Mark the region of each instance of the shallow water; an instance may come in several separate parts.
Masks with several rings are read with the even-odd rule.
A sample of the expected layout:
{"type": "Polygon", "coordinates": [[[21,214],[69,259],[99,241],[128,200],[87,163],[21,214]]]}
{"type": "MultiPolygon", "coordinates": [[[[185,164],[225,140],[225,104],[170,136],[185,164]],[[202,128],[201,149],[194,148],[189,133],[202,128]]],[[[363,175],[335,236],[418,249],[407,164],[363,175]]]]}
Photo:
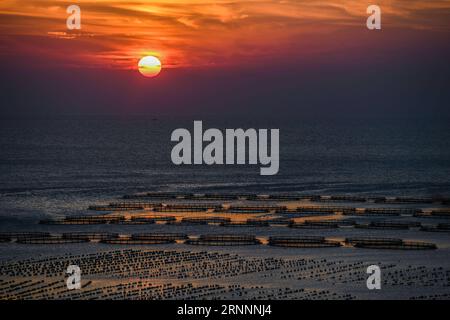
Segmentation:
{"type": "Polygon", "coordinates": [[[259,166],[236,165],[232,166],[175,166],[170,159],[171,144],[170,135],[174,129],[183,127],[192,130],[192,119],[137,117],[66,117],[55,119],[0,119],[0,218],[48,216],[73,213],[84,209],[89,205],[138,191],[223,192],[254,192],[259,193],[298,192],[306,194],[348,194],[428,196],[450,195],[450,128],[445,120],[346,119],[321,120],[303,119],[278,120],[214,119],[203,119],[203,128],[280,128],[280,172],[274,176],[259,176],[259,166]]]}
{"type": "MultiPolygon", "coordinates": [[[[310,259],[313,274],[319,279],[309,279],[309,271],[301,271],[288,267],[262,273],[239,274],[230,278],[215,278],[214,282],[231,289],[234,285],[263,286],[263,296],[271,297],[272,291],[309,288],[321,298],[382,298],[394,299],[437,294],[448,297],[448,283],[439,278],[450,271],[450,239],[447,232],[436,233],[412,230],[373,230],[353,228],[325,229],[297,229],[284,226],[258,227],[227,227],[208,225],[168,225],[162,224],[140,225],[41,225],[38,220],[76,214],[86,214],[88,205],[109,203],[127,194],[145,191],[156,191],[193,193],[256,193],[263,194],[286,193],[327,195],[334,194],[426,197],[450,196],[450,130],[446,122],[419,120],[327,120],[256,121],[204,120],[204,127],[229,128],[280,128],[280,173],[275,176],[259,176],[259,166],[174,166],[170,159],[170,132],[179,127],[192,128],[192,119],[95,117],[38,120],[14,119],[0,119],[0,232],[29,231],[44,231],[52,233],[77,232],[112,232],[123,234],[146,232],[174,232],[197,236],[203,234],[246,234],[265,238],[269,236],[318,235],[329,238],[368,236],[434,242],[439,249],[420,251],[378,250],[347,247],[312,249],[284,248],[261,245],[237,247],[199,246],[184,244],[150,245],[114,245],[95,243],[48,245],[27,245],[16,243],[0,243],[0,268],[14,261],[58,256],[61,261],[68,262],[80,255],[125,249],[148,250],[164,250],[160,257],[173,251],[186,252],[230,253],[251,266],[255,260],[275,258],[284,261],[310,259]],[[388,274],[386,284],[388,289],[377,295],[365,288],[365,268],[371,264],[380,264],[388,274]],[[333,269],[327,269],[328,275],[321,275],[322,259],[346,268],[353,263],[362,263],[357,269],[343,272],[340,279],[333,278],[333,269]],[[330,290],[339,295],[329,296],[319,290],[330,290]],[[422,277],[426,273],[436,275],[430,281],[422,277]],[[294,278],[290,280],[282,276],[291,273],[294,278]]],[[[340,203],[329,204],[362,207],[430,208],[443,204],[340,203]]],[[[417,221],[434,225],[447,219],[406,217],[348,217],[361,223],[379,219],[417,221]]],[[[160,267],[176,271],[175,276],[184,274],[184,264],[168,264],[160,267]]],[[[194,275],[186,280],[199,285],[209,285],[209,277],[197,280],[194,275]]],[[[178,280],[151,277],[151,281],[169,284],[182,283],[178,280]]],[[[292,298],[309,298],[302,293],[290,293],[292,298]]],[[[218,291],[215,298],[237,297],[224,295],[218,291]]],[[[249,299],[255,293],[250,289],[245,293],[249,299]]],[[[106,274],[102,276],[115,278],[116,274],[106,274]]],[[[64,283],[64,275],[56,279],[64,283]]],[[[36,274],[36,282],[43,275],[36,274]]],[[[222,272],[213,268],[211,272],[222,272]]]]}

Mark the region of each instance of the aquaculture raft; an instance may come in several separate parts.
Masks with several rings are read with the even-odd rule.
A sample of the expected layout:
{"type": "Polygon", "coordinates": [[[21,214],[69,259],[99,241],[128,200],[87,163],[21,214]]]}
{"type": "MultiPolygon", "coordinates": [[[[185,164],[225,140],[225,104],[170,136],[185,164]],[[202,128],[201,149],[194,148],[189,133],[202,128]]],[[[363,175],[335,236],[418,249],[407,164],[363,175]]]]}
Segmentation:
{"type": "Polygon", "coordinates": [[[61,236],[43,236],[39,237],[33,236],[35,237],[27,237],[19,238],[17,239],[17,243],[24,244],[65,244],[82,243],[89,242],[89,240],[87,239],[72,239],[64,238],[61,236]]]}
{"type": "Polygon", "coordinates": [[[288,218],[274,218],[272,219],[265,220],[270,224],[268,225],[288,225],[293,222],[292,221],[292,220],[288,218]]]}
{"type": "Polygon", "coordinates": [[[220,222],[220,226],[229,227],[251,227],[251,225],[248,225],[246,221],[230,221],[221,223],[220,222]]]}
{"type": "Polygon", "coordinates": [[[358,224],[354,226],[357,228],[376,229],[397,230],[407,230],[410,228],[419,227],[421,226],[420,222],[414,222],[392,221],[383,221],[375,222],[377,221],[373,221],[368,224],[358,224]]]}
{"type": "Polygon", "coordinates": [[[389,238],[380,238],[362,237],[360,238],[346,238],[345,241],[346,243],[351,244],[355,247],[359,248],[382,249],[413,250],[437,249],[436,245],[432,243],[420,242],[405,241],[401,239],[389,238]]]}
{"type": "Polygon", "coordinates": [[[124,216],[102,215],[104,216],[71,216],[60,219],[41,220],[39,223],[42,224],[57,224],[78,225],[102,224],[115,223],[119,223],[125,220],[124,216]]]}
{"type": "Polygon", "coordinates": [[[174,216],[169,216],[162,215],[158,216],[151,216],[147,218],[155,221],[172,222],[176,221],[176,217],[174,216]]]}
{"type": "Polygon", "coordinates": [[[305,236],[301,237],[297,237],[294,236],[290,237],[269,237],[269,241],[268,244],[272,246],[284,247],[307,248],[320,248],[333,247],[337,247],[341,246],[340,242],[328,240],[323,237],[313,237],[315,236],[307,237],[305,236]]]}
{"type": "Polygon", "coordinates": [[[446,223],[441,223],[435,226],[423,226],[419,229],[422,231],[435,232],[450,232],[450,224],[446,223]]]}
{"type": "Polygon", "coordinates": [[[412,216],[420,212],[421,212],[421,210],[412,208],[367,208],[369,209],[365,209],[364,214],[367,215],[386,215],[390,216],[407,215],[412,216]]]}
{"type": "Polygon", "coordinates": [[[268,199],[266,200],[279,201],[292,201],[307,200],[311,200],[312,196],[304,195],[292,195],[281,194],[277,195],[269,195],[264,198],[260,196],[260,197],[256,198],[259,200],[268,199]]]}
{"type": "Polygon", "coordinates": [[[171,244],[176,242],[173,238],[160,236],[161,237],[150,238],[150,237],[146,239],[143,237],[134,238],[133,236],[125,236],[127,237],[122,237],[102,240],[99,242],[107,244],[131,245],[146,245],[167,244],[171,244]]]}
{"type": "Polygon", "coordinates": [[[50,237],[50,233],[46,232],[8,232],[6,233],[1,233],[0,235],[0,239],[9,239],[9,241],[13,241],[11,240],[15,239],[32,238],[37,237],[35,238],[46,237],[50,237]]]}
{"type": "Polygon", "coordinates": [[[405,197],[377,197],[372,199],[374,200],[372,201],[379,203],[425,203],[423,204],[431,203],[437,201],[442,201],[441,199],[435,198],[423,198],[417,197],[419,198],[405,197]]]}
{"type": "Polygon", "coordinates": [[[304,216],[310,216],[329,215],[333,215],[337,212],[343,212],[345,211],[354,212],[355,208],[341,207],[320,207],[306,206],[308,207],[301,206],[303,207],[298,207],[295,209],[288,209],[276,210],[276,213],[281,214],[290,214],[304,216]]]}
{"type": "Polygon", "coordinates": [[[192,199],[203,200],[251,200],[255,198],[257,196],[254,194],[196,194],[192,196],[192,199]]]}
{"type": "Polygon", "coordinates": [[[234,213],[250,214],[255,213],[267,213],[271,211],[272,210],[283,210],[287,208],[283,206],[231,206],[229,207],[223,207],[217,208],[213,211],[215,212],[234,213]]]}
{"type": "Polygon", "coordinates": [[[246,220],[246,224],[247,226],[260,227],[265,227],[269,226],[269,222],[268,220],[256,219],[248,219],[246,220]]]}
{"type": "Polygon", "coordinates": [[[181,233],[141,233],[137,234],[133,234],[130,239],[136,240],[140,240],[144,241],[151,240],[161,240],[165,241],[176,240],[183,240],[188,239],[188,235],[181,233]]]}
{"type": "Polygon", "coordinates": [[[192,196],[191,195],[191,199],[200,200],[239,200],[239,198],[243,198],[247,196],[245,195],[229,194],[196,194],[192,196]]]}
{"type": "Polygon", "coordinates": [[[337,228],[340,226],[339,225],[337,221],[306,221],[302,223],[300,223],[294,222],[289,225],[289,227],[294,228],[302,228],[321,229],[337,228]]]}
{"type": "Polygon", "coordinates": [[[220,217],[184,217],[186,218],[182,218],[181,222],[183,223],[190,224],[201,224],[218,223],[216,224],[226,223],[230,222],[230,218],[220,217]]]}
{"type": "Polygon", "coordinates": [[[353,244],[353,245],[358,243],[360,244],[375,245],[398,245],[403,243],[403,239],[391,238],[385,238],[365,237],[350,237],[345,239],[345,243],[349,244],[353,244]]]}
{"type": "MultiPolygon", "coordinates": [[[[134,199],[145,198],[164,199],[171,199],[184,198],[184,196],[180,194],[176,193],[172,193],[154,192],[149,192],[145,193],[131,195],[127,195],[123,196],[123,199],[134,199]]],[[[187,198],[191,195],[186,195],[187,198]]]]}
{"type": "Polygon", "coordinates": [[[355,243],[354,246],[357,247],[361,248],[378,249],[383,249],[406,250],[424,250],[437,249],[436,245],[432,243],[420,242],[414,242],[404,241],[400,244],[375,244],[359,243],[355,243]]]}
{"type": "Polygon", "coordinates": [[[431,216],[434,217],[446,218],[450,218],[450,210],[434,210],[431,212],[431,216]]]}
{"type": "Polygon", "coordinates": [[[253,245],[260,244],[260,241],[252,235],[227,234],[226,234],[220,235],[202,235],[197,239],[190,239],[186,241],[186,244],[196,245],[215,246],[234,246],[253,245]]]}
{"type": "Polygon", "coordinates": [[[130,204],[126,205],[125,204],[121,205],[111,204],[110,205],[90,206],[88,208],[89,210],[98,211],[120,211],[139,210],[143,210],[144,208],[143,206],[130,204]]]}
{"type": "Polygon", "coordinates": [[[327,213],[332,214],[336,212],[353,211],[357,210],[356,209],[352,207],[334,206],[315,206],[317,207],[311,206],[300,206],[302,207],[297,207],[296,211],[299,212],[310,212],[323,213],[327,213]]]}
{"type": "Polygon", "coordinates": [[[155,220],[151,218],[145,217],[131,217],[131,219],[129,220],[120,220],[116,222],[119,224],[126,224],[135,225],[150,224],[154,224],[155,222],[155,220]]]}
{"type": "Polygon", "coordinates": [[[365,196],[339,195],[314,195],[292,194],[246,194],[248,193],[237,194],[233,193],[229,194],[200,194],[186,193],[186,194],[171,192],[147,192],[131,195],[125,195],[123,199],[139,199],[143,198],[160,199],[174,199],[197,200],[224,200],[222,201],[233,200],[261,201],[265,200],[270,201],[294,201],[307,200],[319,202],[367,202],[399,204],[411,204],[420,203],[429,204],[435,202],[440,202],[445,205],[450,202],[450,198],[436,197],[427,198],[421,197],[403,197],[365,196]]]}
{"type": "Polygon", "coordinates": [[[109,207],[120,208],[125,208],[129,209],[138,208],[149,208],[158,207],[162,206],[162,204],[158,202],[137,201],[136,201],[125,201],[121,202],[114,202],[109,204],[109,207]]]}
{"type": "Polygon", "coordinates": [[[120,236],[116,233],[100,233],[80,232],[74,232],[70,233],[63,233],[61,237],[65,239],[80,240],[78,239],[91,241],[102,240],[118,238],[120,236]]]}
{"type": "Polygon", "coordinates": [[[12,241],[11,240],[11,238],[0,235],[0,243],[4,243],[12,241]]]}
{"type": "Polygon", "coordinates": [[[336,195],[334,196],[316,196],[311,198],[312,201],[323,202],[336,202],[340,201],[347,202],[366,202],[368,199],[365,197],[352,196],[342,195],[336,195]]]}
{"type": "Polygon", "coordinates": [[[181,207],[177,207],[171,206],[169,207],[158,207],[153,209],[153,211],[158,212],[204,212],[208,211],[208,208],[206,207],[187,207],[185,208],[181,207]]]}

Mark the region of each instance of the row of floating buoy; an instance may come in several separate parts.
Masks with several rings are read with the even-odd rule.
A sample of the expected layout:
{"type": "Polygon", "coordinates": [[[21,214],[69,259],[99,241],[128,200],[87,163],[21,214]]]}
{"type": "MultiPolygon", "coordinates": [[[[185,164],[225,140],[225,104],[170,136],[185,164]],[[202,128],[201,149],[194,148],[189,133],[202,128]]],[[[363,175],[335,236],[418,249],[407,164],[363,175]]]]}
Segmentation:
{"type": "Polygon", "coordinates": [[[445,209],[442,209],[438,210],[432,210],[432,211],[428,213],[420,212],[416,213],[415,217],[419,217],[440,218],[450,218],[450,210],[445,209]]]}
{"type": "Polygon", "coordinates": [[[55,244],[78,243],[94,241],[105,243],[118,244],[140,244],[172,243],[176,240],[184,240],[189,238],[186,234],[178,233],[141,233],[123,236],[116,233],[103,233],[81,232],[73,232],[69,233],[58,234],[42,233],[16,233],[0,234],[0,238],[7,242],[13,241],[15,239],[17,243],[30,244],[55,244]]]}
{"type": "Polygon", "coordinates": [[[271,210],[265,209],[254,209],[234,208],[227,208],[229,209],[224,208],[222,209],[214,210],[215,213],[221,213],[248,214],[260,214],[269,213],[270,211],[271,210]]]}
{"type": "Polygon", "coordinates": [[[188,224],[208,224],[212,223],[213,224],[218,223],[216,224],[225,223],[231,221],[231,219],[230,218],[218,217],[186,217],[182,218],[181,223],[188,224]]]}
{"type": "Polygon", "coordinates": [[[243,234],[244,235],[234,234],[219,234],[217,235],[202,235],[195,239],[190,239],[186,241],[187,244],[196,245],[221,246],[233,246],[252,245],[261,244],[261,240],[256,239],[256,236],[243,234]]]}
{"type": "Polygon", "coordinates": [[[355,224],[356,229],[357,228],[372,229],[382,229],[403,230],[407,230],[411,228],[419,228],[422,226],[420,222],[410,221],[373,221],[366,224],[355,224]]]}
{"type": "Polygon", "coordinates": [[[425,212],[421,209],[407,208],[361,208],[337,206],[300,206],[293,209],[289,209],[285,206],[257,205],[259,206],[230,206],[214,204],[183,203],[181,204],[166,204],[151,202],[115,202],[105,205],[90,206],[89,209],[99,211],[125,211],[142,210],[146,208],[150,208],[156,212],[203,212],[210,211],[220,213],[247,213],[251,214],[260,213],[268,213],[272,211],[281,214],[299,214],[304,216],[313,215],[331,215],[337,213],[341,213],[345,215],[368,216],[395,216],[406,215],[418,217],[425,217],[446,218],[450,218],[450,209],[444,208],[431,210],[431,212],[425,212]]]}
{"type": "Polygon", "coordinates": [[[320,202],[370,202],[378,203],[399,204],[410,204],[421,203],[425,204],[436,203],[446,203],[450,198],[438,197],[431,198],[419,197],[371,197],[340,195],[333,195],[331,196],[311,196],[310,200],[320,202]]]}
{"type": "Polygon", "coordinates": [[[351,207],[329,206],[313,207],[315,206],[302,206],[294,209],[281,210],[277,210],[276,213],[283,214],[292,214],[313,215],[320,214],[331,215],[337,213],[342,213],[343,215],[368,216],[393,216],[408,215],[412,216],[423,212],[419,209],[399,208],[357,208],[351,207]]]}
{"type": "Polygon", "coordinates": [[[75,216],[77,217],[71,216],[65,217],[61,219],[46,219],[38,221],[40,224],[59,225],[78,225],[101,224],[130,224],[134,225],[145,224],[153,224],[159,221],[167,222],[171,222],[176,220],[176,216],[153,216],[149,217],[141,216],[131,216],[129,220],[124,216],[119,216],[106,215],[102,216],[75,216]]]}
{"type": "Polygon", "coordinates": [[[295,222],[294,220],[285,218],[263,219],[253,218],[242,221],[234,221],[227,217],[185,217],[178,221],[175,216],[152,216],[148,217],[138,216],[132,216],[128,219],[123,216],[107,216],[67,217],[63,219],[55,220],[40,220],[41,224],[79,225],[94,224],[107,224],[138,225],[153,224],[157,222],[164,222],[171,225],[207,225],[211,224],[226,227],[269,227],[274,225],[279,226],[287,226],[292,228],[313,229],[330,229],[346,227],[351,227],[363,229],[396,230],[407,230],[417,228],[421,231],[438,232],[450,232],[450,224],[446,223],[440,223],[436,225],[424,225],[420,222],[414,221],[373,221],[366,223],[358,223],[354,220],[349,219],[335,220],[306,220],[302,222],[295,222]]]}
{"type": "Polygon", "coordinates": [[[434,226],[421,226],[420,230],[422,231],[435,232],[450,232],[450,224],[448,223],[441,223],[434,226]]]}
{"type": "Polygon", "coordinates": [[[344,211],[343,214],[346,215],[351,215],[372,216],[395,216],[406,215],[413,216],[423,211],[417,209],[401,208],[367,208],[365,209],[360,211],[356,210],[354,212],[344,211]]]}
{"type": "Polygon", "coordinates": [[[433,210],[430,212],[424,212],[420,209],[404,208],[360,208],[336,206],[302,206],[292,209],[288,209],[284,206],[228,206],[216,205],[176,204],[165,205],[160,204],[149,206],[142,204],[110,203],[112,204],[101,206],[90,206],[88,209],[98,211],[130,211],[141,210],[148,208],[155,212],[183,212],[187,213],[192,212],[205,212],[210,211],[216,213],[256,214],[261,213],[268,213],[272,211],[279,214],[285,214],[305,216],[324,215],[332,215],[337,213],[341,213],[345,215],[356,216],[398,216],[403,215],[421,217],[450,218],[450,210],[444,209],[433,210]]]}
{"type": "Polygon", "coordinates": [[[174,243],[178,240],[188,240],[188,235],[181,233],[138,233],[140,234],[135,234],[107,239],[101,241],[102,243],[115,244],[142,244],[140,245],[149,244],[167,244],[174,243]]]}
{"type": "Polygon", "coordinates": [[[126,195],[122,197],[125,199],[139,199],[143,198],[162,199],[182,199],[203,200],[236,200],[245,199],[250,200],[257,196],[253,194],[192,194],[194,193],[186,194],[177,193],[157,192],[146,192],[148,193],[143,193],[131,195],[126,195]]]}
{"type": "Polygon", "coordinates": [[[382,238],[360,237],[355,238],[346,238],[344,243],[350,244],[358,248],[381,249],[389,249],[412,250],[418,250],[437,249],[437,246],[435,244],[431,243],[412,241],[406,241],[401,239],[389,238],[382,238]]]}
{"type": "Polygon", "coordinates": [[[158,212],[200,212],[204,212],[208,211],[208,208],[204,207],[197,207],[187,208],[171,206],[164,206],[162,207],[157,207],[153,208],[153,211],[158,212]]]}
{"type": "MultiPolygon", "coordinates": [[[[15,239],[17,243],[26,244],[65,244],[89,242],[94,241],[102,243],[128,245],[135,244],[140,245],[163,244],[169,244],[179,242],[192,245],[219,246],[237,246],[263,244],[263,242],[254,235],[242,234],[210,234],[194,237],[181,233],[142,233],[127,235],[120,235],[116,233],[100,233],[74,232],[55,235],[46,233],[38,235],[32,233],[0,234],[0,238],[5,242],[15,239]]],[[[401,239],[391,238],[355,237],[349,237],[344,240],[345,244],[358,248],[415,250],[437,249],[436,245],[431,243],[412,241],[406,241],[401,239]]],[[[282,247],[309,248],[342,247],[341,241],[329,239],[319,236],[269,236],[267,244],[271,246],[282,247]]]]}
{"type": "Polygon", "coordinates": [[[117,203],[111,203],[107,205],[99,205],[89,206],[88,209],[94,211],[126,211],[141,210],[148,208],[156,212],[202,212],[210,210],[214,212],[239,213],[266,213],[275,210],[285,210],[286,206],[227,206],[215,204],[204,205],[200,204],[168,204],[154,203],[136,202],[138,203],[130,202],[121,202],[117,203]]]}
{"type": "Polygon", "coordinates": [[[277,206],[259,205],[257,206],[230,206],[229,209],[238,210],[269,210],[267,211],[274,210],[283,210],[287,208],[286,206],[277,206]]]}
{"type": "Polygon", "coordinates": [[[303,222],[292,222],[287,226],[294,228],[304,228],[309,229],[307,228],[316,229],[320,229],[337,228],[345,226],[353,226],[357,223],[356,222],[352,220],[332,220],[316,221],[312,221],[306,220],[303,222]]]}
{"type": "Polygon", "coordinates": [[[137,205],[133,205],[129,204],[131,205],[125,206],[103,205],[96,205],[90,206],[89,205],[88,210],[97,211],[120,211],[143,210],[144,208],[144,206],[137,205]]]}
{"type": "Polygon", "coordinates": [[[38,222],[41,224],[72,224],[76,225],[91,224],[101,224],[118,223],[122,222],[126,220],[125,216],[111,215],[101,215],[94,216],[88,215],[88,216],[85,215],[81,216],[67,216],[62,219],[45,219],[38,222]]]}
{"type": "Polygon", "coordinates": [[[442,209],[432,210],[429,212],[425,212],[420,209],[406,208],[363,208],[359,209],[350,207],[297,207],[299,208],[288,210],[281,210],[276,213],[285,214],[294,214],[299,213],[303,215],[327,214],[330,215],[339,212],[347,216],[400,216],[402,215],[407,216],[420,217],[443,218],[450,218],[450,210],[442,209]]]}
{"type": "Polygon", "coordinates": [[[50,233],[48,232],[2,232],[4,233],[0,233],[0,239],[6,240],[6,242],[9,242],[12,238],[17,239],[33,237],[46,237],[50,236],[50,233]]]}
{"type": "Polygon", "coordinates": [[[238,200],[261,201],[265,200],[276,201],[295,201],[306,200],[322,202],[364,202],[387,203],[397,204],[398,203],[408,204],[415,203],[440,203],[447,204],[450,202],[450,198],[446,197],[393,197],[371,196],[334,195],[307,195],[285,194],[274,194],[270,195],[254,194],[196,194],[190,193],[186,194],[178,193],[150,192],[131,195],[125,195],[123,199],[140,199],[144,198],[159,199],[174,199],[197,200],[238,200]]]}
{"type": "Polygon", "coordinates": [[[282,236],[280,237],[269,237],[268,244],[272,246],[284,247],[305,248],[316,248],[337,247],[341,247],[341,242],[334,240],[328,240],[323,237],[307,236],[309,237],[303,236],[299,237],[293,236],[282,236]]]}

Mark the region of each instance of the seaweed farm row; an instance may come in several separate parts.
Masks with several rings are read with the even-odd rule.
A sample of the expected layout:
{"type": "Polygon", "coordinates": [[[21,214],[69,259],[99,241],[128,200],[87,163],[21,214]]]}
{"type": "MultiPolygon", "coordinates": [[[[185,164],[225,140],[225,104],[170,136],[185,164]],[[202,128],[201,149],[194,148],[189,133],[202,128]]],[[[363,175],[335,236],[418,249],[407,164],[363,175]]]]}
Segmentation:
{"type": "Polygon", "coordinates": [[[158,222],[176,222],[176,216],[155,216],[147,217],[137,216],[133,216],[128,219],[124,216],[112,215],[86,216],[82,215],[80,216],[68,216],[61,219],[55,219],[41,220],[39,224],[62,225],[80,225],[87,224],[85,225],[96,224],[152,224],[158,222]]]}
{"type": "Polygon", "coordinates": [[[87,209],[97,211],[129,211],[149,209],[154,212],[180,212],[184,213],[195,212],[226,213],[252,214],[261,213],[296,214],[301,214],[305,215],[314,214],[331,214],[340,213],[347,215],[399,216],[434,217],[446,217],[450,218],[450,209],[445,208],[426,210],[411,208],[361,208],[338,206],[299,206],[293,209],[289,209],[285,206],[266,206],[262,205],[254,206],[227,206],[215,204],[201,204],[197,203],[191,204],[166,204],[147,202],[114,202],[107,205],[101,205],[91,206],[87,209]]]}
{"type": "Polygon", "coordinates": [[[21,244],[65,244],[89,242],[97,242],[111,244],[134,245],[132,244],[142,245],[184,243],[190,245],[223,246],[261,245],[266,243],[271,246],[281,247],[304,248],[319,248],[349,246],[360,248],[389,249],[416,250],[433,249],[437,249],[436,245],[432,243],[410,241],[406,241],[401,239],[381,238],[365,237],[355,237],[347,238],[343,241],[317,236],[272,236],[261,239],[253,235],[245,234],[209,234],[196,237],[181,233],[142,233],[127,235],[120,235],[116,233],[103,233],[73,232],[71,233],[56,234],[44,233],[4,233],[0,234],[0,238],[5,242],[10,242],[14,241],[21,244]]]}
{"type": "Polygon", "coordinates": [[[191,204],[187,203],[181,204],[167,204],[148,202],[114,202],[107,205],[97,205],[88,207],[89,210],[100,211],[120,211],[139,210],[150,209],[156,212],[204,212],[208,211],[213,212],[247,213],[265,213],[273,211],[287,210],[285,206],[226,206],[219,204],[203,204],[195,203],[191,204]]]}
{"type": "Polygon", "coordinates": [[[426,205],[419,205],[418,199],[388,199],[380,200],[355,197],[324,197],[309,199],[305,197],[276,195],[269,196],[243,195],[188,195],[152,193],[106,201],[101,199],[86,212],[81,208],[72,214],[53,216],[49,219],[39,221],[40,225],[9,229],[5,225],[0,236],[1,248],[5,253],[0,264],[0,299],[248,299],[371,299],[375,298],[446,299],[450,296],[450,270],[448,260],[450,221],[450,208],[437,200],[421,199],[426,205]],[[366,289],[367,267],[373,263],[382,269],[382,290],[377,293],[366,289]],[[68,291],[66,286],[67,266],[76,263],[82,270],[82,290],[68,291]],[[367,202],[360,205],[351,201],[367,202]]]}
{"type": "MultiPolygon", "coordinates": [[[[194,299],[306,299],[310,300],[327,299],[370,299],[374,294],[367,290],[355,290],[355,288],[365,288],[367,277],[366,269],[368,265],[367,261],[326,257],[322,258],[251,256],[227,252],[187,250],[153,250],[124,248],[101,252],[30,258],[0,264],[0,272],[3,276],[0,280],[0,299],[165,299],[189,300],[194,299]],[[65,269],[75,261],[82,270],[81,290],[67,290],[65,269]],[[108,281],[112,274],[116,278],[114,282],[108,281]]],[[[406,299],[449,299],[450,269],[444,266],[404,264],[385,261],[380,258],[371,262],[381,267],[383,273],[381,293],[383,298],[400,295],[406,299]]]]}
{"type": "Polygon", "coordinates": [[[323,202],[336,202],[340,201],[345,202],[364,202],[387,203],[398,203],[402,204],[413,203],[426,203],[424,204],[435,203],[450,204],[450,198],[444,197],[393,197],[371,196],[329,195],[305,195],[283,194],[264,195],[254,194],[202,194],[188,193],[184,194],[178,193],[149,192],[130,195],[125,195],[123,199],[141,199],[145,198],[154,199],[175,199],[198,200],[233,200],[262,201],[266,200],[273,201],[296,201],[305,200],[323,202]]]}
{"type": "Polygon", "coordinates": [[[184,217],[178,221],[175,216],[151,216],[147,217],[139,216],[133,216],[129,217],[112,215],[104,215],[100,216],[72,216],[57,220],[41,220],[40,224],[61,225],[79,225],[102,224],[142,225],[147,224],[164,223],[172,225],[216,225],[226,227],[258,227],[285,226],[293,228],[318,229],[328,229],[350,227],[365,229],[405,230],[416,229],[429,232],[450,232],[450,223],[440,223],[432,225],[414,221],[372,221],[363,223],[359,223],[354,220],[347,219],[337,220],[306,220],[301,222],[297,222],[292,219],[286,218],[279,218],[265,219],[251,218],[244,221],[236,221],[226,217],[195,217],[184,217]]]}

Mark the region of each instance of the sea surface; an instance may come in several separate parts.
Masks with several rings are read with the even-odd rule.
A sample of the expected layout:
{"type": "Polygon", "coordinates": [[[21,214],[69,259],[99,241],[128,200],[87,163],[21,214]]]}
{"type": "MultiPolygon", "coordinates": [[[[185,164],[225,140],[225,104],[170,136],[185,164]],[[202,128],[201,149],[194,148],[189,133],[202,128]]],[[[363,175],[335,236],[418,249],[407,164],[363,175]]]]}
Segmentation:
{"type": "MultiPolygon", "coordinates": [[[[398,196],[450,196],[450,127],[447,119],[438,120],[418,119],[312,119],[292,118],[288,120],[266,119],[262,120],[237,118],[219,119],[211,116],[206,118],[191,118],[135,116],[131,117],[109,116],[74,117],[53,118],[2,118],[0,122],[0,222],[15,220],[25,221],[77,213],[96,203],[105,203],[125,194],[146,191],[185,192],[246,192],[263,193],[340,194],[398,196]],[[259,165],[187,165],[176,166],[171,162],[170,153],[175,143],[170,141],[171,132],[178,128],[186,128],[193,132],[193,120],[203,120],[203,129],[212,128],[276,128],[280,129],[280,171],[275,176],[259,176],[259,165]]],[[[2,230],[7,224],[0,223],[2,230]]]]}

